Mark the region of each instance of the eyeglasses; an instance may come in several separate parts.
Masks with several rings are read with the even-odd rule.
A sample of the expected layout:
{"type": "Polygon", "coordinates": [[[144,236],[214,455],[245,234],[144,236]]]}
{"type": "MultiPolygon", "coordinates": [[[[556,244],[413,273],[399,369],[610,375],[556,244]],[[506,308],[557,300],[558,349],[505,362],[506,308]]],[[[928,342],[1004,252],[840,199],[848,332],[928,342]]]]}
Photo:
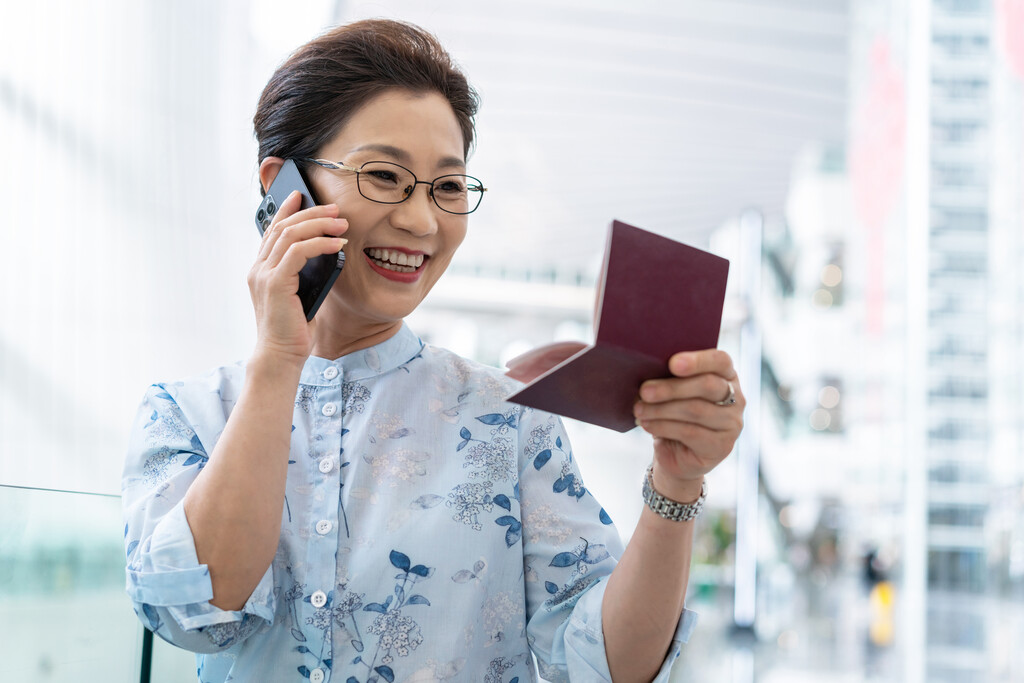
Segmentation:
{"type": "Polygon", "coordinates": [[[357,187],[362,196],[374,202],[386,204],[398,204],[408,200],[418,183],[427,185],[430,197],[441,210],[451,214],[462,215],[471,213],[477,209],[487,188],[477,179],[469,175],[453,174],[440,176],[429,182],[418,180],[411,171],[397,164],[383,161],[368,161],[358,168],[327,160],[309,158],[301,160],[331,170],[341,170],[357,173],[357,187]]]}

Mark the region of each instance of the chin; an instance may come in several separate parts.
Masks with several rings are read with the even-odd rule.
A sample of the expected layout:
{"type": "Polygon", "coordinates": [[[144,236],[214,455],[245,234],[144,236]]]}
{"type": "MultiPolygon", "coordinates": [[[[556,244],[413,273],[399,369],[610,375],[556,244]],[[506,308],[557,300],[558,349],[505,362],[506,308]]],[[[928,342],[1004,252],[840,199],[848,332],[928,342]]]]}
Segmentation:
{"type": "Polygon", "coordinates": [[[389,301],[383,305],[375,306],[371,304],[362,308],[361,311],[366,319],[383,324],[400,322],[417,309],[420,304],[402,306],[393,301],[389,301]]]}

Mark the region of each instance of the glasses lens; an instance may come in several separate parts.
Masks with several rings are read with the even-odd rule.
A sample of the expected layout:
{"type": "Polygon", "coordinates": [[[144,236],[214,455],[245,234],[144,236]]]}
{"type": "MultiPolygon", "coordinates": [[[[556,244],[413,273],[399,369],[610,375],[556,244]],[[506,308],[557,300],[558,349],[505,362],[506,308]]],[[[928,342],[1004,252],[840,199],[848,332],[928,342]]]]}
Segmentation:
{"type": "Polygon", "coordinates": [[[359,190],[364,197],[373,201],[384,203],[400,203],[406,198],[415,186],[415,178],[409,171],[395,164],[387,162],[368,162],[361,167],[357,179],[359,190]]]}
{"type": "Polygon", "coordinates": [[[466,175],[446,175],[433,180],[433,196],[435,201],[440,208],[448,212],[458,214],[465,214],[474,211],[480,203],[483,193],[483,187],[478,179],[466,175]]]}

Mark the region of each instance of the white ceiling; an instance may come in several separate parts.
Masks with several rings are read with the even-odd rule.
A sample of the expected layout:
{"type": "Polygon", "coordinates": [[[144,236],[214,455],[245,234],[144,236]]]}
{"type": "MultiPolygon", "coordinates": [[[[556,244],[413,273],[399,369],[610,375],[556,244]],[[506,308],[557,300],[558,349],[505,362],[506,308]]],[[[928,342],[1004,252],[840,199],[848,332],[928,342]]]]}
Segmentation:
{"type": "Polygon", "coordinates": [[[848,16],[847,0],[698,0],[611,2],[572,0],[502,3],[407,2],[339,2],[337,20],[390,15],[420,24],[438,35],[466,71],[484,99],[478,119],[478,146],[469,168],[492,189],[471,222],[471,232],[455,265],[593,271],[599,258],[608,221],[617,218],[701,246],[709,232],[747,207],[760,207],[769,218],[781,216],[794,157],[806,144],[841,141],[846,131],[848,16]]]}

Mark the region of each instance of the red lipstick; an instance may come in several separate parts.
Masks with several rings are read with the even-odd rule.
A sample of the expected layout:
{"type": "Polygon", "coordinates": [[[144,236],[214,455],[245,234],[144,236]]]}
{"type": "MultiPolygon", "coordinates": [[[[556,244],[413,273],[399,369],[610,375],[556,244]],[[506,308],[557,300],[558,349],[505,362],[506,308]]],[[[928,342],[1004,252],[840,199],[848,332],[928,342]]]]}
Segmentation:
{"type": "Polygon", "coordinates": [[[414,283],[421,277],[425,263],[428,257],[423,252],[397,247],[372,247],[364,250],[364,257],[372,269],[383,277],[392,281],[404,283],[414,283]],[[415,256],[424,255],[423,263],[414,270],[410,271],[401,271],[395,270],[379,265],[382,261],[376,259],[370,256],[369,251],[378,249],[385,250],[392,253],[397,252],[405,254],[409,256],[415,256]]]}

